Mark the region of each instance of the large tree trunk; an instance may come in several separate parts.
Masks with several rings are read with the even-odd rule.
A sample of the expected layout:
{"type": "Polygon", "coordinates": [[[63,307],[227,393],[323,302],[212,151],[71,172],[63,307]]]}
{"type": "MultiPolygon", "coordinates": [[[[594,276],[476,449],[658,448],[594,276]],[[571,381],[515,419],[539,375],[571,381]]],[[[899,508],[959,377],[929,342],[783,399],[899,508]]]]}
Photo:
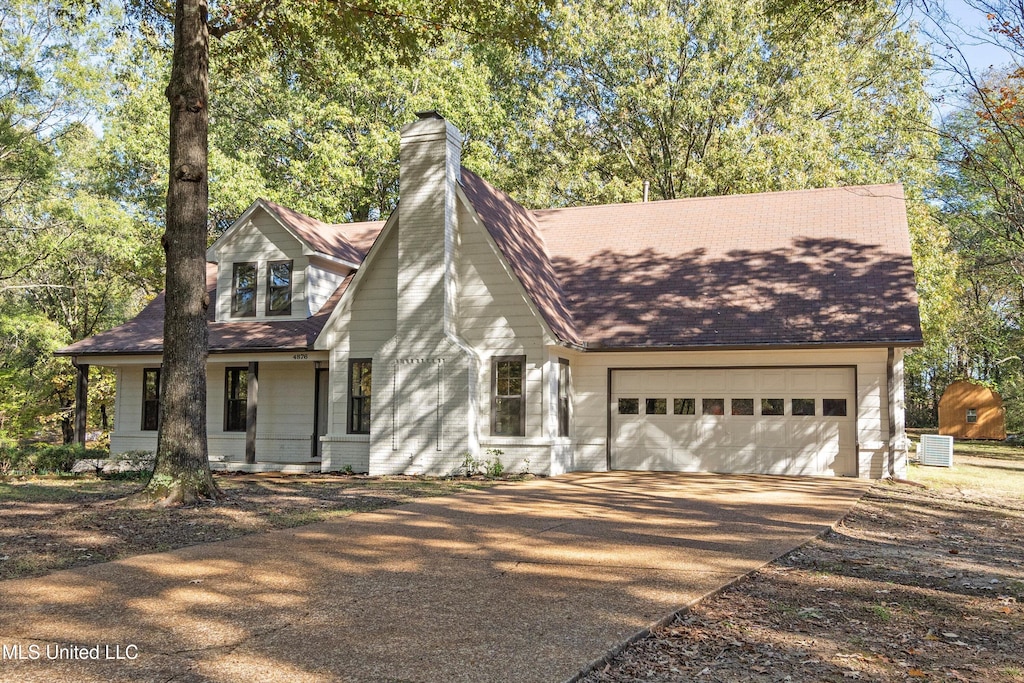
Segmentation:
{"type": "Polygon", "coordinates": [[[167,226],[162,241],[166,259],[166,303],[159,429],[155,468],[145,494],[166,505],[189,504],[220,495],[209,470],[206,421],[206,365],[208,346],[206,271],[205,253],[208,210],[208,69],[209,51],[206,0],[176,0],[172,73],[166,93],[170,106],[170,172],[167,202],[167,226]]]}

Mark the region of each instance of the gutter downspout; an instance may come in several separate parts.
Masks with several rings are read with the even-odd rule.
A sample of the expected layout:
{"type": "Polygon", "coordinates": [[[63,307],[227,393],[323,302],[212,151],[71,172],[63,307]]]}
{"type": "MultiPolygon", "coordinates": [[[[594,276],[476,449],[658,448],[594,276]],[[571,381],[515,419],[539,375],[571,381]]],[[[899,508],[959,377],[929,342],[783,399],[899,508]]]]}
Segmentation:
{"type": "Polygon", "coordinates": [[[895,416],[894,371],[895,352],[894,347],[888,347],[887,354],[886,374],[887,386],[888,441],[888,478],[896,478],[895,463],[895,441],[896,435],[895,416]]]}

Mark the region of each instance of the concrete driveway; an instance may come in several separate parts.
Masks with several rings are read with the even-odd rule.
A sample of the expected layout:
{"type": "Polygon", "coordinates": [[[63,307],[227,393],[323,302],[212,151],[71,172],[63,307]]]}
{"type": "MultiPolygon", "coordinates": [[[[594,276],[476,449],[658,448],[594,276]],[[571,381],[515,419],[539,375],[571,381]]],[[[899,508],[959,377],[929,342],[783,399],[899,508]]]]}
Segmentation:
{"type": "Polygon", "coordinates": [[[617,472],[580,473],[434,499],[280,532],[262,534],[0,584],[0,680],[7,681],[424,681],[563,681],[654,622],[802,544],[840,519],[868,487],[859,480],[617,472]]]}

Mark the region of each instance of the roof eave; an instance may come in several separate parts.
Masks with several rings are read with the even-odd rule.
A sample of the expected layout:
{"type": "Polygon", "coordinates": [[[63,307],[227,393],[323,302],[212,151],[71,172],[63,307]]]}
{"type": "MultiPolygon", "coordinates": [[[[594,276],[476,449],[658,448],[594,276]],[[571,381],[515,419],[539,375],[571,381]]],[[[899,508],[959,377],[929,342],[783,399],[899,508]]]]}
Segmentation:
{"type": "Polygon", "coordinates": [[[769,342],[749,344],[696,344],[614,346],[588,343],[581,349],[586,352],[621,352],[714,351],[771,350],[847,349],[854,348],[920,348],[924,346],[924,339],[901,339],[866,341],[773,343],[769,342]]]}

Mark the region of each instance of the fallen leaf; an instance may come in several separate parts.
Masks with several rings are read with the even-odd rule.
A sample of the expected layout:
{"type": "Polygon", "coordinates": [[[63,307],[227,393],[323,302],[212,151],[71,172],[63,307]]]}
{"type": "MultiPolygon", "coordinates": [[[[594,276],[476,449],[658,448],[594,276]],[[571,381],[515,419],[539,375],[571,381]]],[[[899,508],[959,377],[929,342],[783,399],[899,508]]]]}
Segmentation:
{"type": "Polygon", "coordinates": [[[949,549],[949,554],[957,555],[960,551],[957,549],[949,549]]]}
{"type": "Polygon", "coordinates": [[[907,671],[907,676],[914,678],[922,678],[927,677],[923,670],[912,668],[907,671]]]}
{"type": "Polygon", "coordinates": [[[951,639],[958,639],[959,635],[955,633],[951,632],[943,632],[942,635],[943,637],[951,639]]]}

